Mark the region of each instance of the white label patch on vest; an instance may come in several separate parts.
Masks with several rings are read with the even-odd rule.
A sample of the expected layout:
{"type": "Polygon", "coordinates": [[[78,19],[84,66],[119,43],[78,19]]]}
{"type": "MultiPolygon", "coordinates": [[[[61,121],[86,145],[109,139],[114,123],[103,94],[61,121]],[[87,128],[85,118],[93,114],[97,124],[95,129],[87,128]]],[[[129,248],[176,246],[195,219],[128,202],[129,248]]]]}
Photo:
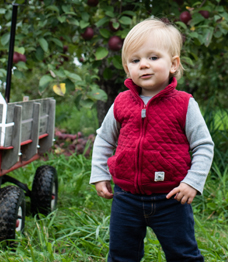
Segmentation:
{"type": "Polygon", "coordinates": [[[156,182],[160,181],[164,181],[165,177],[165,172],[164,172],[158,171],[160,172],[155,172],[155,173],[154,181],[156,182]]]}

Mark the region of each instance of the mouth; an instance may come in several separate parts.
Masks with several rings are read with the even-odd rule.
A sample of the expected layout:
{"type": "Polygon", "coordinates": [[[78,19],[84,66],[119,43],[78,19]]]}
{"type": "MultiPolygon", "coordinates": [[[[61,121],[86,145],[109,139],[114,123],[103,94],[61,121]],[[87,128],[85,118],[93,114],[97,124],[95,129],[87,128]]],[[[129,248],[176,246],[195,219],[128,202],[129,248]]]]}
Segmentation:
{"type": "Polygon", "coordinates": [[[140,78],[145,79],[149,78],[154,74],[143,74],[145,75],[141,75],[140,78]]]}

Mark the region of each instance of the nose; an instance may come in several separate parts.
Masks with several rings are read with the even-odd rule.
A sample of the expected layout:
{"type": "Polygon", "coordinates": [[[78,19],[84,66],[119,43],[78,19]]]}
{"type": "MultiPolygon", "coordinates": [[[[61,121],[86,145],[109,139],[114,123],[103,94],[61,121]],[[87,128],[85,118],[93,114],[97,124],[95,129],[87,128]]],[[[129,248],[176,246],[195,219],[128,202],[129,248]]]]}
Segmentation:
{"type": "Polygon", "coordinates": [[[142,58],[140,61],[140,68],[142,69],[150,67],[149,66],[148,60],[146,58],[142,58]]]}

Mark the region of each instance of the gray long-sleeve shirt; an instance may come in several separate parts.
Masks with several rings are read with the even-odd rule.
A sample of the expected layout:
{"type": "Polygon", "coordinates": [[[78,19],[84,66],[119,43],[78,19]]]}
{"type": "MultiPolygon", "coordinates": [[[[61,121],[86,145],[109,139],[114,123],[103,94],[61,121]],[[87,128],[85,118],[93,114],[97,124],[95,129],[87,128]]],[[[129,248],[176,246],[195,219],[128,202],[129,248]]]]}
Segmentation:
{"type": "MultiPolygon", "coordinates": [[[[213,142],[198,105],[194,98],[190,98],[187,112],[185,128],[186,136],[189,142],[192,153],[192,159],[191,166],[186,176],[182,181],[194,188],[201,194],[202,194],[205,182],[211,166],[213,158],[214,143],[213,142]]],[[[121,126],[115,119],[113,110],[114,106],[112,104],[101,126],[97,131],[97,135],[94,142],[92,160],[92,168],[90,180],[91,184],[102,181],[111,180],[111,176],[108,170],[107,161],[109,157],[111,157],[116,146],[121,126]]],[[[151,97],[140,96],[146,105],[149,100],[151,97]]]]}

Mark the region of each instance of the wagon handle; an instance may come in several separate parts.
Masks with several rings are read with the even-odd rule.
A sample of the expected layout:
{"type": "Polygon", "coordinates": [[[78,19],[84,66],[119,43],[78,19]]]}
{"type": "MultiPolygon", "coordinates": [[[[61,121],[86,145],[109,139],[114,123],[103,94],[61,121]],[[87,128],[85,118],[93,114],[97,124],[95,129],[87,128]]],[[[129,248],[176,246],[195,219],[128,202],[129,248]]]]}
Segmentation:
{"type": "Polygon", "coordinates": [[[12,14],[11,25],[10,39],[9,48],[8,62],[7,71],[6,86],[5,95],[5,99],[7,103],[10,101],[10,96],[11,78],[12,74],[13,56],[14,50],[15,34],[16,28],[17,12],[18,4],[14,4],[16,3],[12,4],[13,8],[12,14]]]}

